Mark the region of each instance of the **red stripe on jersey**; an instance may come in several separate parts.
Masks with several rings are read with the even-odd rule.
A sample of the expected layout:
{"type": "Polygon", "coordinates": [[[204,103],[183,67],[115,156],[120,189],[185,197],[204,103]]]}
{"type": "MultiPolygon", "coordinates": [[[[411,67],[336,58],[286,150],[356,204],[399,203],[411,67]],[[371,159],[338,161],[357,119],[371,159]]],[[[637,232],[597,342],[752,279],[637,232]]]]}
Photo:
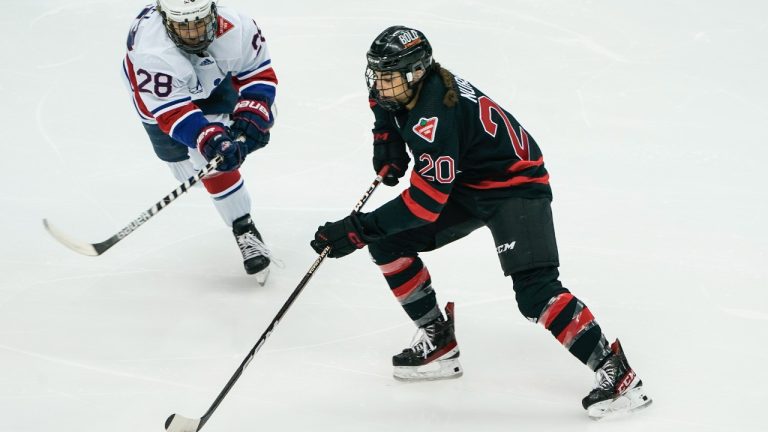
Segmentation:
{"type": "Polygon", "coordinates": [[[523,171],[529,168],[542,166],[544,162],[542,156],[538,160],[534,161],[525,161],[521,160],[517,161],[510,166],[507,170],[507,172],[512,173],[523,171]]]}
{"type": "Polygon", "coordinates": [[[379,266],[382,272],[385,277],[394,275],[401,272],[410,266],[414,262],[415,258],[411,257],[402,257],[392,262],[385,264],[379,266]]]}
{"type": "Polygon", "coordinates": [[[138,107],[142,114],[149,118],[154,118],[153,114],[148,109],[144,103],[140,95],[139,88],[136,77],[133,65],[129,57],[126,54],[126,63],[128,70],[128,76],[130,81],[134,96],[136,102],[138,107]]]}
{"type": "Polygon", "coordinates": [[[505,181],[495,181],[487,180],[472,184],[466,183],[465,186],[475,189],[493,189],[516,186],[533,183],[538,184],[549,184],[549,174],[546,174],[540,177],[517,176],[505,181]]]}
{"type": "Polygon", "coordinates": [[[420,176],[416,171],[412,171],[411,180],[410,178],[411,185],[415,187],[440,204],[444,204],[447,202],[449,195],[442,192],[436,189],[420,176]]]}
{"type": "Polygon", "coordinates": [[[428,210],[419,204],[412,198],[408,189],[406,189],[401,195],[401,197],[409,211],[417,217],[428,222],[434,222],[439,217],[439,213],[435,213],[428,210]]]}
{"type": "Polygon", "coordinates": [[[199,107],[192,102],[189,102],[162,114],[157,117],[158,125],[165,134],[170,134],[171,130],[178,120],[187,114],[193,111],[199,110],[199,107]]]}
{"type": "Polygon", "coordinates": [[[402,301],[423,285],[430,277],[429,273],[426,267],[424,267],[413,277],[409,280],[403,284],[396,288],[392,289],[393,294],[397,297],[398,300],[402,301]]]}
{"type": "Polygon", "coordinates": [[[223,172],[218,172],[203,178],[202,182],[209,194],[214,195],[225,191],[237,183],[242,178],[238,169],[233,171],[223,172]]]}
{"type": "Polygon", "coordinates": [[[273,68],[269,68],[264,70],[255,75],[245,79],[241,79],[236,77],[233,78],[233,83],[235,87],[238,91],[244,86],[255,81],[264,81],[271,82],[277,85],[278,81],[275,73],[273,68]]]}
{"type": "Polygon", "coordinates": [[[564,346],[570,346],[573,339],[575,337],[589,324],[594,321],[594,317],[588,308],[584,307],[578,315],[579,316],[574,317],[567,327],[556,337],[564,346]]]}
{"type": "Polygon", "coordinates": [[[573,295],[570,293],[564,293],[557,296],[551,304],[548,304],[544,311],[542,313],[538,321],[543,324],[544,327],[548,329],[551,324],[554,320],[560,313],[567,304],[573,299],[573,295]]]}

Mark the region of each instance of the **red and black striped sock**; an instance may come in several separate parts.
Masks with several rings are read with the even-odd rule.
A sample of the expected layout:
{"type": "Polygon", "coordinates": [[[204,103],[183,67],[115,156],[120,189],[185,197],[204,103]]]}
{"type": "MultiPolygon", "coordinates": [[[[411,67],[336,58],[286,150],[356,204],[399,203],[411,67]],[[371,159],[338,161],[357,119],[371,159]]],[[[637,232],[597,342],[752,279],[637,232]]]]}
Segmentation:
{"type": "Polygon", "coordinates": [[[565,292],[553,297],[544,308],[538,320],[541,324],[553,334],[561,344],[582,362],[593,370],[597,369],[602,361],[610,352],[610,347],[598,324],[588,307],[569,292],[565,292]]]}
{"type": "Polygon", "coordinates": [[[402,257],[388,263],[379,266],[392,292],[408,315],[419,328],[433,321],[442,315],[436,301],[436,297],[431,285],[431,279],[428,271],[419,257],[402,257]]]}

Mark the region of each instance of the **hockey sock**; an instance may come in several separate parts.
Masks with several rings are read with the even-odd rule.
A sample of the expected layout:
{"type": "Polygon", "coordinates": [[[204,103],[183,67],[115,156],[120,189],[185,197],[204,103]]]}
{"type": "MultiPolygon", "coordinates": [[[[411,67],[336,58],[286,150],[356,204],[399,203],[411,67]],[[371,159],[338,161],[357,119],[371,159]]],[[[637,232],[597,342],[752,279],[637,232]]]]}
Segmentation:
{"type": "MultiPolygon", "coordinates": [[[[195,169],[191,161],[188,159],[183,161],[175,162],[167,162],[168,165],[177,181],[182,182],[186,182],[189,178],[194,176],[198,173],[199,169],[195,169]]],[[[201,183],[198,183],[194,185],[196,187],[201,183]]]]}
{"type": "Polygon", "coordinates": [[[250,213],[251,207],[251,199],[238,170],[227,172],[218,172],[202,179],[203,184],[213,200],[214,205],[225,223],[230,226],[234,220],[246,214],[250,213]]]}
{"type": "Polygon", "coordinates": [[[560,343],[582,362],[593,370],[597,369],[610,352],[610,347],[599,326],[588,307],[570,293],[566,292],[553,297],[544,308],[537,321],[552,333],[560,343]]]}
{"type": "MultiPolygon", "coordinates": [[[[223,221],[230,226],[235,219],[250,213],[251,207],[251,199],[238,170],[227,172],[215,172],[202,179],[202,183],[212,198],[214,205],[223,221]]],[[[195,150],[191,150],[189,154],[190,158],[179,162],[167,162],[174,176],[178,181],[183,182],[195,175],[206,162],[204,158],[195,150]]]]}
{"type": "Polygon", "coordinates": [[[431,285],[430,274],[419,257],[402,257],[390,262],[379,266],[392,292],[408,315],[414,322],[417,327],[421,327],[437,319],[442,316],[436,301],[436,297],[431,285]]]}

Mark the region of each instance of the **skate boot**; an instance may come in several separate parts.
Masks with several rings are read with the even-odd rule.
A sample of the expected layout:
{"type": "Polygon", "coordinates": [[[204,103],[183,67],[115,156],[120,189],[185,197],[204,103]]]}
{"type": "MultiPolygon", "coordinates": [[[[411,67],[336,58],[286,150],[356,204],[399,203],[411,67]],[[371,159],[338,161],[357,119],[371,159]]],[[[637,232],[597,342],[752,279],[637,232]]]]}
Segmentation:
{"type": "Polygon", "coordinates": [[[411,347],[403,350],[400,354],[393,356],[394,378],[403,381],[435,380],[459,377],[464,373],[458,359],[460,353],[455,336],[454,325],[454,304],[450,301],[445,308],[447,320],[441,316],[431,323],[419,328],[411,343],[411,347]]]}
{"type": "Polygon", "coordinates": [[[627,412],[636,410],[650,405],[652,400],[644,391],[642,382],[629,365],[618,338],[611,346],[612,352],[596,372],[596,387],[581,401],[590,418],[597,420],[607,415],[619,412],[627,412]]]}
{"type": "Polygon", "coordinates": [[[244,267],[247,274],[255,274],[259,284],[264,285],[268,276],[271,254],[263,242],[260,234],[254,225],[249,214],[247,214],[233,221],[232,227],[235,237],[243,258],[244,267]]]}

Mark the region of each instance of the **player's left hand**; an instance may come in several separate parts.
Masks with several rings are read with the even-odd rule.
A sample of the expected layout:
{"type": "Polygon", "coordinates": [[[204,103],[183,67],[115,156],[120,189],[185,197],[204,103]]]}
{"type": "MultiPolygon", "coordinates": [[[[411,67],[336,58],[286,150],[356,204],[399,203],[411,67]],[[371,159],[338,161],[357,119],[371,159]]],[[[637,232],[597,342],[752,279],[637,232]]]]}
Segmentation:
{"type": "Polygon", "coordinates": [[[319,254],[327,246],[332,246],[328,256],[332,258],[340,258],[349,254],[365,246],[370,238],[364,235],[362,226],[356,214],[354,213],[345,218],[335,222],[328,222],[318,228],[315,234],[315,239],[310,242],[310,246],[319,254]]]}
{"type": "Polygon", "coordinates": [[[260,100],[241,98],[236,105],[232,117],[233,122],[230,127],[233,137],[241,136],[245,137],[245,143],[249,153],[265,146],[269,141],[270,136],[269,131],[274,123],[274,116],[268,102],[260,100]]]}

